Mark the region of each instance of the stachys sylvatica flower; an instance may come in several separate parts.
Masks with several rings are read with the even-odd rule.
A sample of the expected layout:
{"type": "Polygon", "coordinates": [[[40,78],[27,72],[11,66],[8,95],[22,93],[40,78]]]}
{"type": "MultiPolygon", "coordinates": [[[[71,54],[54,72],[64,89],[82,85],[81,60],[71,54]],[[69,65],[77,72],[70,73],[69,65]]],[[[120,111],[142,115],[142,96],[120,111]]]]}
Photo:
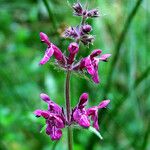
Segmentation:
{"type": "Polygon", "coordinates": [[[74,27],[68,27],[64,32],[63,37],[72,39],[74,41],[69,43],[67,48],[63,51],[59,49],[56,45],[51,42],[46,34],[40,31],[40,38],[42,42],[46,44],[47,48],[46,49],[43,57],[38,64],[42,65],[46,64],[53,56],[55,59],[55,64],[61,68],[66,73],[65,92],[65,97],[66,107],[64,108],[52,101],[48,95],[44,93],[40,94],[40,98],[48,104],[48,110],[42,110],[38,109],[33,113],[38,117],[42,117],[45,119],[46,129],[46,134],[50,136],[51,140],[59,140],[62,136],[62,128],[68,128],[67,133],[68,131],[68,150],[72,150],[72,142],[71,142],[72,128],[75,124],[86,129],[90,129],[91,128],[95,130],[97,135],[99,134],[98,113],[98,109],[106,108],[110,101],[111,100],[104,100],[96,106],[91,107],[87,108],[86,106],[88,101],[88,94],[84,93],[80,96],[78,104],[73,108],[71,107],[70,90],[70,83],[71,73],[74,72],[78,73],[82,75],[84,73],[88,73],[91,77],[94,83],[98,84],[100,81],[98,71],[98,67],[100,62],[106,62],[111,55],[112,54],[101,54],[103,50],[96,49],[91,52],[85,57],[79,56],[81,57],[76,57],[82,49],[81,50],[80,44],[83,44],[84,46],[88,46],[94,42],[95,36],[91,35],[93,29],[91,25],[86,22],[88,18],[94,18],[99,16],[99,11],[96,9],[88,9],[87,6],[83,6],[78,2],[72,5],[74,15],[81,17],[81,23],[74,27]]]}
{"type": "Polygon", "coordinates": [[[88,99],[88,95],[87,93],[83,93],[80,98],[79,101],[79,102],[75,108],[73,109],[72,116],[72,120],[79,124],[81,126],[86,128],[90,126],[91,123],[90,123],[92,120],[93,124],[93,127],[98,130],[99,130],[98,119],[98,110],[104,108],[106,108],[110,101],[111,100],[105,100],[101,102],[98,106],[94,106],[90,108],[85,108],[86,104],[87,106],[88,99]],[[91,121],[90,120],[91,117],[91,121]]]}
{"type": "Polygon", "coordinates": [[[73,109],[71,115],[70,113],[71,120],[68,122],[65,114],[64,113],[63,108],[61,107],[57,104],[53,102],[47,94],[42,93],[41,95],[40,93],[40,98],[48,104],[48,109],[46,110],[42,110],[38,109],[33,113],[37,116],[35,117],[43,117],[46,121],[46,134],[48,134],[52,140],[58,140],[61,138],[62,134],[62,129],[66,127],[64,126],[69,126],[76,123],[80,126],[86,128],[90,127],[91,124],[96,130],[99,130],[98,119],[98,110],[104,108],[106,108],[110,101],[111,100],[105,100],[101,102],[98,106],[94,106],[90,108],[86,108],[86,107],[88,100],[88,95],[87,93],[83,93],[80,97],[79,102],[75,108],[73,109]],[[90,123],[93,122],[93,124],[90,123]]]}
{"type": "Polygon", "coordinates": [[[61,129],[65,127],[65,119],[63,109],[58,105],[51,100],[48,95],[47,95],[43,93],[40,96],[42,100],[46,102],[48,105],[48,110],[37,110],[33,113],[37,116],[35,117],[41,117],[45,118],[47,127],[46,128],[46,132],[50,137],[53,140],[58,140],[60,139],[62,135],[62,131],[61,129]]]}
{"type": "Polygon", "coordinates": [[[83,71],[81,70],[86,69],[89,74],[91,75],[92,79],[95,83],[99,83],[100,82],[98,74],[98,65],[100,61],[102,61],[106,62],[109,56],[110,58],[111,54],[106,54],[100,56],[101,57],[96,57],[98,56],[101,54],[102,50],[96,49],[98,50],[95,50],[88,56],[82,59],[81,60],[80,62],[75,65],[74,64],[73,70],[79,71],[83,71]]]}
{"type": "Polygon", "coordinates": [[[47,44],[47,48],[45,52],[44,56],[40,62],[39,64],[42,65],[46,63],[50,59],[53,54],[58,63],[62,68],[77,71],[82,71],[83,69],[87,70],[87,72],[91,75],[92,79],[95,83],[99,83],[98,69],[98,65],[100,61],[102,61],[106,62],[109,56],[110,58],[111,54],[104,54],[99,57],[96,56],[99,56],[101,54],[102,50],[97,49],[93,51],[90,55],[86,57],[81,59],[80,61],[75,64],[73,64],[75,60],[75,56],[76,56],[79,50],[79,44],[75,43],[77,42],[70,43],[70,44],[68,47],[69,55],[68,57],[63,54],[59,48],[52,43],[50,42],[48,37],[45,33],[41,32],[40,31],[40,35],[41,41],[47,44]]]}

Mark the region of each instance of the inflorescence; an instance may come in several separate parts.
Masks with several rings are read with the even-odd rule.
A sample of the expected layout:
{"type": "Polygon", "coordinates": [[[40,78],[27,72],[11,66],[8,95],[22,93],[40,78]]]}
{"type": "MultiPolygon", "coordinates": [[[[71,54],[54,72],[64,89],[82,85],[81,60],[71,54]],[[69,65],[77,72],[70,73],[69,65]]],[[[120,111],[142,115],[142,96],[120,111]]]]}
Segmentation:
{"type": "MultiPolygon", "coordinates": [[[[48,36],[44,33],[40,31],[40,37],[41,41],[48,45],[44,55],[39,64],[43,65],[48,62],[51,57],[54,56],[57,64],[58,65],[66,71],[73,71],[81,73],[85,70],[91,77],[94,83],[98,84],[100,81],[98,73],[98,63],[102,61],[107,63],[107,59],[112,55],[110,54],[105,54],[101,55],[102,50],[98,49],[93,50],[88,56],[79,60],[76,60],[76,55],[78,54],[80,43],[83,43],[84,45],[88,45],[93,43],[94,37],[89,33],[92,31],[92,27],[85,22],[89,18],[94,18],[99,16],[99,13],[97,9],[88,10],[79,3],[75,3],[72,8],[73,8],[73,15],[82,17],[81,24],[75,27],[70,27],[65,30],[64,35],[65,38],[70,38],[74,40],[74,42],[70,43],[68,47],[69,54],[68,56],[64,55],[60,49],[49,40],[48,36]]],[[[59,140],[62,135],[62,128],[65,128],[65,126],[69,126],[77,124],[84,128],[88,128],[92,125],[96,130],[99,130],[98,119],[98,109],[106,108],[110,101],[111,100],[105,100],[101,102],[98,106],[94,106],[90,108],[86,108],[88,100],[88,94],[84,93],[80,96],[79,101],[76,107],[72,109],[70,116],[71,119],[68,121],[65,113],[63,108],[51,100],[48,95],[42,93],[39,97],[48,104],[48,110],[37,110],[34,112],[37,117],[41,117],[45,118],[46,122],[46,134],[48,134],[52,140],[59,140]]]]}

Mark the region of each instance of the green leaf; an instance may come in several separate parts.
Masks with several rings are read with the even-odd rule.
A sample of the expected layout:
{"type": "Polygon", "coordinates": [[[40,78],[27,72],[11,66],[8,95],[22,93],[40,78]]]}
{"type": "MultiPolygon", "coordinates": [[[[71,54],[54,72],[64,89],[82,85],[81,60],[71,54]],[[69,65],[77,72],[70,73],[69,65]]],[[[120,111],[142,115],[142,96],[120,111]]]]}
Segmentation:
{"type": "Polygon", "coordinates": [[[46,125],[45,125],[41,128],[40,133],[41,133],[46,129],[46,125]]]}
{"type": "Polygon", "coordinates": [[[88,129],[89,131],[94,133],[96,135],[102,140],[103,140],[103,138],[100,133],[100,132],[97,131],[94,127],[90,126],[88,129]]]}

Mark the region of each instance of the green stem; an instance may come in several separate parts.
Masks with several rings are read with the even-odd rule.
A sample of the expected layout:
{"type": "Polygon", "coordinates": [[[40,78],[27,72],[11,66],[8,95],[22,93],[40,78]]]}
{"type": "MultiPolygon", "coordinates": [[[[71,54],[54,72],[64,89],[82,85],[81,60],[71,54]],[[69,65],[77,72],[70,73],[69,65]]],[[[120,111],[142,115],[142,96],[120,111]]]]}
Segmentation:
{"type": "MultiPolygon", "coordinates": [[[[71,111],[70,96],[70,79],[71,71],[68,70],[67,72],[66,81],[65,93],[66,99],[66,104],[67,118],[68,123],[70,124],[71,118],[71,111]]],[[[68,131],[67,129],[68,135],[68,150],[73,150],[73,145],[72,142],[73,144],[72,140],[73,142],[72,134],[72,130],[71,126],[68,126],[68,131]]]]}

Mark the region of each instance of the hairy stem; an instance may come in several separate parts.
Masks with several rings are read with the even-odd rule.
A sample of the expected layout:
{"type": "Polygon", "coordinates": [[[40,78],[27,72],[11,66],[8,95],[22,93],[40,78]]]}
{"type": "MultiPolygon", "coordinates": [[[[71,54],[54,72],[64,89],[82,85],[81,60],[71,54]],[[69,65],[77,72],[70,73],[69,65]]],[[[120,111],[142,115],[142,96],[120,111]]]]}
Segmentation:
{"type": "MultiPolygon", "coordinates": [[[[68,70],[67,72],[66,81],[65,93],[66,99],[66,104],[67,118],[68,123],[70,124],[71,118],[71,111],[70,96],[70,79],[71,71],[68,70]]],[[[73,150],[72,139],[72,130],[71,126],[68,126],[68,131],[67,129],[68,135],[68,150],[73,150]]]]}

